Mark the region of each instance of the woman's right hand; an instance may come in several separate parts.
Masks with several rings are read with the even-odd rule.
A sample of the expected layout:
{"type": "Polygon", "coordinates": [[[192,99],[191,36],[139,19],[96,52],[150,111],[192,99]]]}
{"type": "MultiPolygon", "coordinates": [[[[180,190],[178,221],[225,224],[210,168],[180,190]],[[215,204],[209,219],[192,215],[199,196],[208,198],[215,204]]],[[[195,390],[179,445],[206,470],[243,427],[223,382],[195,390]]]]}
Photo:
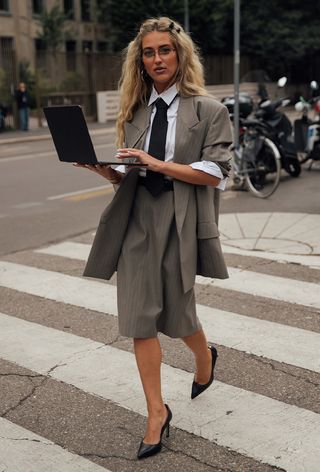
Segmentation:
{"type": "Polygon", "coordinates": [[[119,180],[119,183],[121,179],[117,171],[113,170],[111,166],[105,165],[103,166],[98,164],[96,165],[73,163],[74,166],[88,169],[93,172],[105,178],[110,181],[119,180]]]}

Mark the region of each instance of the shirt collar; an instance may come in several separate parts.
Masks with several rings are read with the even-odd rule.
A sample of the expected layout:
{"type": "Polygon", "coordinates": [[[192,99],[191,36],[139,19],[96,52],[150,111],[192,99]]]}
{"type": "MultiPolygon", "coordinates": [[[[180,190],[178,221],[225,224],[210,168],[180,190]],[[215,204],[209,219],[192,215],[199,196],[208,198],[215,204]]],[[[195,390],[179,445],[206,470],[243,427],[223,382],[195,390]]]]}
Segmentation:
{"type": "Polygon", "coordinates": [[[160,94],[158,94],[154,86],[152,87],[152,91],[149,99],[148,106],[152,105],[159,97],[161,97],[169,107],[170,105],[178,93],[178,91],[176,85],[177,84],[173,84],[173,85],[160,94]]]}

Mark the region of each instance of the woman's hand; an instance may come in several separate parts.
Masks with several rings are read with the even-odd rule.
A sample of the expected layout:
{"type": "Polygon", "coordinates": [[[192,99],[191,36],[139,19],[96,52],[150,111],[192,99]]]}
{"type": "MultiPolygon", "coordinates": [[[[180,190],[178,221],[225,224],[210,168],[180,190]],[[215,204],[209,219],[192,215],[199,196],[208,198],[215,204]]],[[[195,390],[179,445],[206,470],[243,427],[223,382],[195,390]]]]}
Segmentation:
{"type": "MultiPolygon", "coordinates": [[[[164,162],[160,160],[153,157],[144,151],[142,150],[131,148],[125,148],[123,149],[118,149],[116,156],[121,159],[132,157],[136,158],[141,164],[148,164],[148,170],[163,173],[164,171],[164,162]]],[[[125,164],[130,165],[131,164],[125,164]]]]}
{"type": "Polygon", "coordinates": [[[103,177],[107,179],[113,183],[119,183],[121,180],[121,175],[116,171],[114,169],[107,165],[103,165],[103,166],[98,164],[94,165],[86,164],[74,163],[73,165],[76,167],[80,167],[88,169],[103,177]]]}

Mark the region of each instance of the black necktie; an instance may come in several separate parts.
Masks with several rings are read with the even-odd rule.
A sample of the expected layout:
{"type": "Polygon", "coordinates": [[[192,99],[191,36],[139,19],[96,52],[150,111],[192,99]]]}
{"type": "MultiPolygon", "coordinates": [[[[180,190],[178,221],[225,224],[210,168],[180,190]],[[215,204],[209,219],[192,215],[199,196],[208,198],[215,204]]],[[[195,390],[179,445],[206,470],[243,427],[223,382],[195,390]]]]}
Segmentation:
{"type": "MultiPolygon", "coordinates": [[[[161,97],[156,102],[156,106],[157,110],[152,125],[148,152],[151,156],[164,161],[165,157],[166,136],[168,124],[167,119],[167,112],[168,106],[161,97]]],[[[154,196],[160,195],[164,187],[164,175],[160,173],[147,170],[145,185],[149,192],[154,196]]]]}

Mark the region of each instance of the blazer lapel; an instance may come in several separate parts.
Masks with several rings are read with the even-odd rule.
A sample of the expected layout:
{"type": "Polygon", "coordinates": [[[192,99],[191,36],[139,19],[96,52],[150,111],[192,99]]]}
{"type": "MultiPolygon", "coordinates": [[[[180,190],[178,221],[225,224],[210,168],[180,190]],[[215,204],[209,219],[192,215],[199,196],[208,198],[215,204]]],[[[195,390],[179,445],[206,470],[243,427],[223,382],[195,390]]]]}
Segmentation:
{"type": "Polygon", "coordinates": [[[190,135],[189,129],[196,125],[199,121],[196,111],[194,107],[194,102],[193,97],[180,97],[179,108],[178,107],[176,130],[176,138],[175,145],[174,162],[181,163],[185,163],[185,154],[187,151],[190,144],[188,139],[190,135]]]}
{"type": "Polygon", "coordinates": [[[149,127],[151,111],[152,111],[152,107],[142,106],[136,112],[132,121],[130,122],[125,122],[126,147],[135,148],[142,149],[145,139],[146,133],[149,127]]]}
{"type": "MultiPolygon", "coordinates": [[[[190,128],[191,128],[200,122],[195,110],[193,97],[180,97],[180,100],[177,117],[174,162],[183,164],[187,163],[185,157],[190,151],[190,128]]],[[[180,236],[184,221],[189,199],[191,188],[192,187],[180,181],[174,180],[175,202],[175,210],[177,230],[180,236]]]]}

